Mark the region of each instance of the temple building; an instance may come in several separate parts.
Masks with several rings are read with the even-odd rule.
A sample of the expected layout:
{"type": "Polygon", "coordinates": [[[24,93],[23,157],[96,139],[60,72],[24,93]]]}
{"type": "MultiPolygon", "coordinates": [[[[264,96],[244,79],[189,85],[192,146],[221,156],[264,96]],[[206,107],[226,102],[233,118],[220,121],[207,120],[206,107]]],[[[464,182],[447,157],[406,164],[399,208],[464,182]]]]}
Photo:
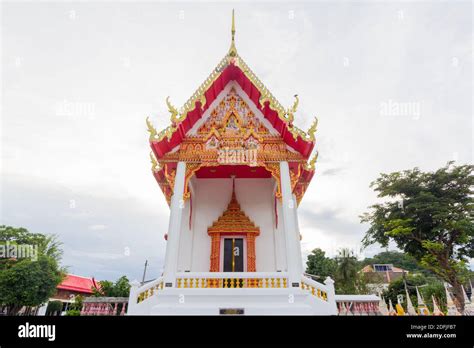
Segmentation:
{"type": "Polygon", "coordinates": [[[318,314],[337,315],[338,311],[335,298],[333,281],[329,278],[322,284],[304,276],[297,209],[314,175],[317,154],[314,150],[317,122],[316,118],[307,132],[293,124],[299,102],[298,95],[291,107],[283,107],[241,58],[236,49],[234,18],[232,14],[231,46],[227,53],[205,81],[179,110],[166,98],[171,118],[170,125],[161,132],[156,131],[151,121],[147,118],[151,154],[152,172],[170,207],[169,229],[162,231],[167,242],[163,276],[143,285],[133,284],[129,301],[128,314],[318,314]]]}
{"type": "Polygon", "coordinates": [[[37,315],[45,315],[47,308],[49,302],[58,301],[62,303],[61,315],[64,315],[69,308],[70,305],[74,303],[77,296],[81,296],[85,299],[94,295],[94,289],[100,289],[100,285],[94,278],[75,275],[71,274],[67,274],[60,284],[57,285],[55,294],[43,305],[38,308],[37,315]]]}

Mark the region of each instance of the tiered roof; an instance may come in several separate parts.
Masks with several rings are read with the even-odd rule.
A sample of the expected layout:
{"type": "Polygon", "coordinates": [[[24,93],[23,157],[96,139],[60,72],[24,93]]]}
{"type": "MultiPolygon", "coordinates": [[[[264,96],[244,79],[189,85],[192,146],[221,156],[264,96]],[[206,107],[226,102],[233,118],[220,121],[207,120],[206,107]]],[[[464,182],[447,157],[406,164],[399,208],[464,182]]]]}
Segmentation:
{"type": "MultiPolygon", "coordinates": [[[[315,145],[315,134],[317,126],[317,118],[306,133],[293,124],[299,101],[297,94],[294,103],[290,108],[284,108],[252,71],[237,52],[235,44],[235,28],[234,15],[232,15],[232,39],[229,51],[205,81],[179,110],[172,105],[168,97],[166,101],[171,117],[171,125],[158,133],[147,117],[147,125],[150,135],[149,139],[152,150],[151,159],[153,173],[169,203],[173,188],[177,161],[187,161],[185,200],[189,195],[187,184],[190,177],[195,174],[199,177],[226,177],[232,173],[238,177],[274,177],[279,186],[279,161],[289,161],[293,191],[299,203],[314,174],[317,152],[310,161],[309,158],[315,145]],[[257,168],[236,164],[229,174],[229,165],[220,165],[216,161],[218,154],[216,148],[210,149],[207,145],[208,138],[215,136],[220,148],[226,147],[225,132],[223,123],[216,122],[220,128],[211,128],[196,132],[194,125],[205,116],[211,118],[216,114],[216,107],[209,111],[211,106],[230,82],[239,88],[241,94],[245,94],[246,104],[263,117],[258,116],[269,127],[261,125],[254,114],[254,122],[246,123],[245,127],[241,127],[239,135],[244,144],[250,137],[256,138],[259,146],[257,168]],[[266,128],[268,134],[261,137],[266,128]]],[[[228,112],[232,111],[237,118],[246,116],[227,108],[228,112]]],[[[279,199],[281,193],[278,188],[276,195],[279,199]]],[[[243,149],[249,147],[245,144],[243,149]]]]}
{"type": "Polygon", "coordinates": [[[171,104],[168,97],[166,101],[171,115],[171,124],[158,133],[147,118],[147,124],[150,135],[150,142],[155,155],[159,159],[179,145],[185,137],[187,133],[202,116],[219,94],[230,81],[236,81],[252,101],[257,108],[278,132],[286,143],[292,148],[302,154],[304,158],[308,159],[314,147],[317,122],[316,118],[307,132],[300,129],[293,124],[294,118],[299,102],[297,94],[294,103],[290,108],[284,108],[248,66],[237,52],[235,45],[235,33],[234,16],[232,16],[232,40],[230,49],[214,70],[182,107],[178,110],[171,104]]]}

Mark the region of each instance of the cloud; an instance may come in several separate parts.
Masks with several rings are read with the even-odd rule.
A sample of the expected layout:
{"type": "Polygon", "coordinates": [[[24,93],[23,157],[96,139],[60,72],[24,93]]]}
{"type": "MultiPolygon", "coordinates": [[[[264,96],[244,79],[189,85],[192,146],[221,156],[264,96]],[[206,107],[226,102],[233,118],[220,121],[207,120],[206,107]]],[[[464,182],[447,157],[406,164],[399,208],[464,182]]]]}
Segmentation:
{"type": "Polygon", "coordinates": [[[304,252],[308,252],[317,247],[321,248],[326,251],[329,255],[334,256],[341,247],[348,247],[360,253],[361,245],[361,239],[367,227],[360,224],[357,217],[353,219],[348,219],[343,216],[341,209],[322,208],[313,210],[305,208],[299,210],[299,216],[300,230],[303,235],[302,246],[304,252]]]}
{"type": "Polygon", "coordinates": [[[98,231],[103,230],[107,228],[107,226],[100,224],[95,224],[97,225],[93,225],[89,226],[89,229],[92,230],[98,231]]]}
{"type": "MultiPolygon", "coordinates": [[[[163,226],[167,226],[168,211],[141,209],[147,203],[133,198],[124,199],[91,197],[77,192],[60,188],[47,184],[31,183],[27,180],[5,176],[2,180],[2,200],[9,203],[2,206],[2,223],[14,226],[23,226],[31,231],[56,235],[61,243],[64,253],[62,263],[72,273],[95,277],[99,279],[115,279],[125,274],[131,279],[141,279],[145,260],[149,261],[148,275],[153,278],[160,275],[163,267],[165,246],[163,226]],[[24,212],[30,217],[26,220],[15,212],[24,212]],[[76,205],[69,205],[70,197],[75,197],[76,205]],[[105,223],[102,224],[91,224],[99,219],[105,223]]],[[[157,198],[160,194],[159,189],[155,187],[157,198]]]]}
{"type": "Polygon", "coordinates": [[[330,168],[323,171],[322,171],[321,175],[326,176],[334,176],[339,174],[343,172],[344,170],[344,168],[330,168]]]}

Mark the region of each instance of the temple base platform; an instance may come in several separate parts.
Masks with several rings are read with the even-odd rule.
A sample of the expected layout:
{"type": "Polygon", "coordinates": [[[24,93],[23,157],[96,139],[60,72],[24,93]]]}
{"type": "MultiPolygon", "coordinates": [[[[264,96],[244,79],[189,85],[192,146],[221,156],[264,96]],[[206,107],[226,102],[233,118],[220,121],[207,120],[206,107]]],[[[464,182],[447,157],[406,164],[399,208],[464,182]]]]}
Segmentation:
{"type": "Polygon", "coordinates": [[[127,315],[337,315],[337,308],[331,284],[322,284],[304,277],[297,287],[288,287],[287,282],[282,279],[285,275],[279,274],[279,278],[266,276],[260,277],[254,273],[251,278],[240,278],[234,283],[229,282],[227,278],[215,278],[216,274],[201,276],[197,278],[190,273],[186,273],[187,278],[196,280],[184,282],[182,277],[176,285],[180,287],[165,287],[163,280],[158,280],[140,287],[132,287],[127,315]]]}

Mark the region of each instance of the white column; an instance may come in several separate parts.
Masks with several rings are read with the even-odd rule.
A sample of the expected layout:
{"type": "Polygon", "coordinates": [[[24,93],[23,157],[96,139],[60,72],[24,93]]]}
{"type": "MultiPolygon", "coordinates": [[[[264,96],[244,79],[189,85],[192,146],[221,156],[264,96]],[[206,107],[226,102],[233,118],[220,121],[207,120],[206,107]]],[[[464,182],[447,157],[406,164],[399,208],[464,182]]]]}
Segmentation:
{"type": "MultiPolygon", "coordinates": [[[[282,207],[281,202],[277,199],[276,206],[276,212],[278,220],[278,226],[274,227],[275,251],[276,267],[277,271],[285,271],[286,267],[286,246],[285,248],[286,243],[284,229],[284,225],[282,211],[282,207]]],[[[276,222],[274,220],[274,225],[276,222]]]]}
{"type": "Polygon", "coordinates": [[[303,270],[302,271],[301,250],[299,236],[299,229],[297,225],[296,212],[296,205],[291,190],[291,184],[289,167],[288,162],[282,161],[280,164],[280,176],[282,196],[282,202],[283,220],[286,245],[287,267],[289,278],[289,287],[299,287],[303,270]]]}
{"type": "Polygon", "coordinates": [[[140,284],[137,280],[135,280],[129,283],[131,287],[130,290],[127,315],[131,315],[136,314],[136,310],[138,295],[140,284]]]}
{"type": "Polygon", "coordinates": [[[324,282],[326,286],[327,290],[327,301],[331,308],[330,315],[337,315],[338,311],[337,309],[337,305],[335,299],[335,293],[334,280],[333,280],[328,276],[325,280],[324,282]]]}
{"type": "Polygon", "coordinates": [[[301,272],[304,272],[305,270],[303,263],[301,248],[301,234],[299,226],[299,220],[297,210],[298,205],[296,197],[293,193],[292,196],[294,204],[295,209],[294,210],[295,224],[296,228],[297,240],[297,245],[299,252],[299,260],[298,258],[299,263],[298,267],[300,268],[301,272]]]}
{"type": "MultiPolygon", "coordinates": [[[[178,267],[178,272],[183,272],[190,271],[192,267],[193,237],[192,225],[190,229],[189,223],[190,215],[193,209],[191,207],[191,200],[194,206],[196,202],[194,195],[194,192],[191,181],[188,184],[190,188],[191,198],[187,199],[184,206],[182,216],[181,232],[180,237],[179,244],[178,267]]],[[[194,223],[194,217],[190,220],[194,223]]]]}
{"type": "Polygon", "coordinates": [[[163,275],[165,287],[173,287],[175,282],[178,260],[178,252],[182,218],[182,213],[184,206],[183,198],[185,178],[186,166],[186,162],[178,162],[176,171],[173,195],[171,199],[171,205],[170,216],[166,249],[165,263],[163,275]]]}

